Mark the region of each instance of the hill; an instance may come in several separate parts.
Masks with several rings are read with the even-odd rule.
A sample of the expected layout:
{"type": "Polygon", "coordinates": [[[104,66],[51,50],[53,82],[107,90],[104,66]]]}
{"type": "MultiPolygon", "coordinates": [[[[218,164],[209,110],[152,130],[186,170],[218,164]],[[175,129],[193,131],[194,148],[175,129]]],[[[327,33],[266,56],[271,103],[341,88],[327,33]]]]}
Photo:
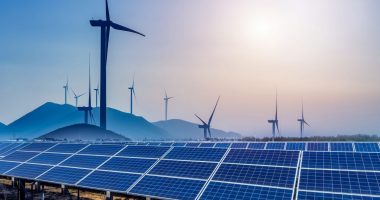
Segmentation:
{"type": "Polygon", "coordinates": [[[126,137],[119,134],[115,133],[114,132],[102,129],[97,126],[93,125],[81,124],[74,124],[76,125],[65,126],[67,127],[60,128],[49,133],[43,135],[37,138],[38,139],[50,140],[55,141],[62,141],[66,140],[75,141],[127,141],[131,140],[127,138],[126,137]]]}
{"type": "Polygon", "coordinates": [[[12,135],[8,130],[8,129],[7,125],[4,124],[0,122],[0,140],[5,140],[10,139],[12,135]]]}
{"type": "MultiPolygon", "coordinates": [[[[153,124],[161,128],[166,130],[170,135],[179,139],[192,139],[194,140],[203,139],[203,130],[199,129],[197,124],[182,120],[178,119],[170,119],[172,120],[154,122],[153,124]]],[[[217,129],[215,129],[211,128],[211,131],[212,137],[221,138],[241,138],[241,135],[237,133],[233,132],[227,132],[217,129]]]]}

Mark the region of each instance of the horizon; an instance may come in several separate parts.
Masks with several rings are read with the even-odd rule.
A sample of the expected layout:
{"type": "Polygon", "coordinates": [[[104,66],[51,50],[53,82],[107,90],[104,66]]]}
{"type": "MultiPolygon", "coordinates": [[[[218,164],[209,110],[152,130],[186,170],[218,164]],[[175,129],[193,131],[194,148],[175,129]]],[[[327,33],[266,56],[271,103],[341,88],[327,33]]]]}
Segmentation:
{"type": "MultiPolygon", "coordinates": [[[[378,134],[380,129],[379,120],[380,81],[379,77],[380,51],[379,27],[380,15],[376,10],[380,5],[379,1],[301,1],[239,1],[232,4],[228,1],[207,1],[175,2],[171,1],[149,2],[113,0],[109,2],[111,20],[146,34],[146,38],[111,30],[108,64],[108,106],[129,113],[129,87],[135,74],[136,87],[135,114],[153,122],[164,119],[164,88],[174,98],[169,104],[169,119],[177,118],[196,123],[195,113],[206,119],[211,113],[217,97],[221,97],[211,128],[241,133],[245,136],[271,136],[271,125],[266,121],[274,117],[276,88],[278,92],[280,132],[290,137],[299,136],[299,124],[296,120],[301,116],[301,101],[304,103],[305,119],[312,127],[306,127],[305,135],[334,136],[340,134],[378,134]]],[[[1,9],[0,31],[5,34],[0,40],[4,48],[0,48],[1,81],[0,122],[8,124],[46,102],[64,103],[64,92],[62,87],[69,76],[69,85],[78,93],[87,92],[88,53],[91,52],[92,88],[96,87],[99,77],[99,31],[90,26],[89,19],[103,19],[105,15],[104,1],[77,1],[53,2],[45,0],[37,3],[8,1],[1,9]]],[[[86,95],[79,101],[79,106],[85,105],[86,95]]],[[[75,104],[72,94],[68,97],[70,105],[75,104]]],[[[94,92],[91,97],[95,106],[94,92]]]]}

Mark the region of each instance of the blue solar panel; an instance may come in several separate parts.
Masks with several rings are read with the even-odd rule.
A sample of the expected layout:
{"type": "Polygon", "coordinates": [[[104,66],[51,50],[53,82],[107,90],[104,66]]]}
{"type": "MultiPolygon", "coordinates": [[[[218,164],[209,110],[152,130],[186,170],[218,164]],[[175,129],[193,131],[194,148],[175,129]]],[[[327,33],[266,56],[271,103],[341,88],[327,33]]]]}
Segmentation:
{"type": "Polygon", "coordinates": [[[61,162],[65,159],[69,157],[71,155],[67,154],[63,154],[49,153],[41,153],[29,161],[27,162],[31,163],[48,164],[55,165],[61,162]]]}
{"type": "Polygon", "coordinates": [[[174,143],[172,146],[182,147],[186,145],[186,143],[174,143]]]}
{"type": "Polygon", "coordinates": [[[13,168],[20,164],[21,163],[13,162],[0,161],[0,174],[3,174],[13,168]]]}
{"type": "Polygon", "coordinates": [[[145,173],[156,161],[156,159],[149,159],[133,158],[129,158],[113,157],[108,161],[100,167],[100,169],[116,171],[131,172],[141,173],[145,173]]]}
{"type": "Polygon", "coordinates": [[[306,144],[304,143],[290,143],[288,142],[286,146],[286,150],[305,150],[305,148],[306,144]]]}
{"type": "Polygon", "coordinates": [[[102,156],[98,156],[80,155],[75,155],[66,160],[62,163],[59,165],[66,166],[79,167],[86,168],[90,168],[92,169],[97,167],[107,160],[110,157],[102,156]]]}
{"type": "Polygon", "coordinates": [[[307,150],[310,151],[328,151],[328,143],[308,143],[307,146],[307,150]]]}
{"type": "Polygon", "coordinates": [[[245,149],[247,147],[248,143],[232,143],[230,147],[230,148],[234,148],[237,149],[235,148],[245,149]]]}
{"type": "Polygon", "coordinates": [[[353,151],[353,147],[352,143],[330,143],[330,151],[344,151],[351,152],[353,151]]]}
{"type": "Polygon", "coordinates": [[[80,150],[80,154],[84,154],[101,155],[113,155],[119,151],[125,146],[121,145],[109,145],[111,144],[105,145],[96,145],[94,144],[87,147],[81,151],[80,150]]]}
{"type": "Polygon", "coordinates": [[[251,143],[248,145],[248,149],[264,149],[266,144],[267,143],[251,143]]]}
{"type": "Polygon", "coordinates": [[[285,147],[285,143],[279,143],[275,142],[277,143],[267,143],[266,148],[268,150],[283,150],[285,147]]]}
{"type": "Polygon", "coordinates": [[[54,167],[54,168],[42,175],[43,176],[38,177],[38,180],[55,183],[69,184],[72,185],[74,184],[91,172],[91,171],[86,169],[82,169],[63,167],[54,167]]]}
{"type": "Polygon", "coordinates": [[[211,174],[215,168],[217,164],[217,163],[194,162],[186,161],[178,161],[166,160],[162,160],[148,173],[151,174],[170,176],[185,177],[191,178],[208,179],[211,174]]]}
{"type": "Polygon", "coordinates": [[[263,200],[267,199],[274,200],[292,200],[292,190],[287,189],[271,188],[267,187],[253,186],[236,184],[226,183],[215,182],[211,181],[203,193],[200,199],[205,200],[209,199],[210,200],[222,199],[225,200],[263,200]]]}
{"type": "Polygon", "coordinates": [[[153,176],[145,176],[136,186],[132,188],[131,193],[136,194],[147,196],[156,197],[178,199],[191,200],[195,199],[197,195],[200,191],[205,183],[205,181],[194,180],[173,178],[153,176]]]}
{"type": "Polygon", "coordinates": [[[30,159],[31,158],[37,155],[39,153],[35,152],[25,152],[17,151],[13,153],[8,155],[3,158],[2,159],[2,160],[15,161],[23,162],[30,159]]]}
{"type": "Polygon", "coordinates": [[[152,142],[147,145],[151,146],[157,146],[161,143],[157,142],[152,142]]]}
{"type": "Polygon", "coordinates": [[[25,145],[26,144],[18,143],[14,143],[7,145],[7,146],[0,150],[0,156],[4,156],[13,152],[19,149],[24,147],[25,145]]]}
{"type": "Polygon", "coordinates": [[[149,144],[145,142],[140,142],[135,145],[138,145],[145,146],[149,144]]]}
{"type": "Polygon", "coordinates": [[[380,173],[376,172],[369,172],[347,171],[325,170],[318,170],[302,169],[301,173],[299,186],[301,190],[325,191],[343,193],[365,194],[370,195],[380,195],[380,173]]]}
{"type": "Polygon", "coordinates": [[[213,180],[240,183],[254,184],[256,185],[273,186],[291,188],[293,187],[296,175],[296,168],[280,167],[258,166],[246,165],[226,164],[222,164],[219,168],[215,175],[214,174],[213,180]]]}
{"type": "Polygon", "coordinates": [[[220,161],[226,151],[226,149],[218,148],[199,148],[179,147],[175,147],[167,154],[165,158],[169,159],[188,160],[210,161],[220,161]]]}
{"type": "Polygon", "coordinates": [[[376,197],[359,195],[338,194],[326,193],[312,192],[300,191],[298,193],[298,200],[315,200],[320,199],[339,200],[380,200],[380,197],[376,197]]]}
{"type": "Polygon", "coordinates": [[[229,148],[231,144],[229,143],[216,143],[215,146],[217,148],[229,148]]]}
{"type": "Polygon", "coordinates": [[[380,154],[376,153],[364,153],[342,152],[303,152],[302,167],[305,168],[311,168],[340,169],[363,170],[375,170],[380,171],[380,154]]]}
{"type": "Polygon", "coordinates": [[[124,192],[142,175],[125,173],[111,172],[99,171],[95,171],[92,173],[78,184],[78,185],[95,189],[102,189],[116,191],[124,192]]]}
{"type": "Polygon", "coordinates": [[[47,151],[47,152],[51,152],[66,153],[75,153],[80,150],[84,148],[88,144],[59,144],[55,146],[47,151]]]}
{"type": "Polygon", "coordinates": [[[201,147],[214,147],[215,143],[202,143],[198,146],[201,147]]]}
{"type": "Polygon", "coordinates": [[[174,143],[160,143],[159,147],[160,146],[164,146],[169,147],[174,143]]]}
{"type": "Polygon", "coordinates": [[[188,143],[187,142],[186,147],[197,147],[201,144],[199,143],[188,143]]]}
{"type": "Polygon", "coordinates": [[[147,146],[129,146],[126,148],[118,154],[118,156],[135,157],[156,158],[159,158],[167,152],[170,148],[171,147],[165,147],[147,146]]]}
{"type": "Polygon", "coordinates": [[[22,178],[34,179],[35,178],[41,174],[45,172],[51,168],[52,166],[43,165],[31,164],[23,164],[19,166],[6,173],[6,175],[22,178]]]}
{"type": "Polygon", "coordinates": [[[380,152],[380,149],[377,143],[354,143],[356,152],[380,152]]]}
{"type": "Polygon", "coordinates": [[[55,143],[31,143],[31,144],[26,146],[21,149],[21,150],[26,151],[44,151],[50,148],[55,145],[57,144],[55,143]]]}
{"type": "Polygon", "coordinates": [[[299,151],[290,151],[268,150],[261,150],[241,149],[231,149],[224,161],[230,163],[236,163],[257,164],[264,165],[287,166],[293,166],[293,167],[297,166],[298,162],[299,155],[299,151]]]}

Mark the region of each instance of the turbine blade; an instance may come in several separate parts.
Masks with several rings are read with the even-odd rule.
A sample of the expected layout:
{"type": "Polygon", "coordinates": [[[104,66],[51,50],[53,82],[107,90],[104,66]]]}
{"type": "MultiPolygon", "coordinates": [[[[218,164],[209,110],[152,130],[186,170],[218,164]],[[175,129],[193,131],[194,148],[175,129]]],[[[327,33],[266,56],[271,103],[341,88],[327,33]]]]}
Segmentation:
{"type": "Polygon", "coordinates": [[[209,119],[208,124],[210,126],[212,120],[217,106],[220,98],[220,96],[219,96],[215,105],[212,113],[209,119]]]}
{"type": "Polygon", "coordinates": [[[312,127],[305,121],[303,121],[304,123],[310,127],[312,127]]]}
{"type": "Polygon", "coordinates": [[[196,113],[195,116],[204,124],[202,125],[207,125],[196,113]]]}
{"type": "Polygon", "coordinates": [[[106,20],[109,21],[110,21],[109,9],[108,6],[108,0],[106,0],[106,20]]]}
{"type": "Polygon", "coordinates": [[[87,93],[82,93],[84,94],[79,94],[81,95],[77,96],[78,98],[84,95],[85,94],[87,93]]]}
{"type": "Polygon", "coordinates": [[[113,22],[111,22],[111,27],[117,30],[125,31],[134,33],[142,36],[145,37],[145,35],[141,33],[136,31],[123,26],[115,23],[113,22]]]}
{"type": "Polygon", "coordinates": [[[71,88],[70,88],[75,97],[77,97],[77,96],[73,89],[71,88]]]}

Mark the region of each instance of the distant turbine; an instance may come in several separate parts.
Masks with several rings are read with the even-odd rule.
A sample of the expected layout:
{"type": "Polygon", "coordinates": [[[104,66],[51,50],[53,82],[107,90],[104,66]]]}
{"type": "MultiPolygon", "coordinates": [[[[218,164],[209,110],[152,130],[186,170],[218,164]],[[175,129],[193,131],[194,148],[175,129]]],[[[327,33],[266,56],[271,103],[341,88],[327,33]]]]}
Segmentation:
{"type": "Polygon", "coordinates": [[[165,105],[165,121],[167,121],[168,117],[167,118],[168,114],[168,100],[174,98],[172,97],[168,97],[165,89],[165,99],[164,97],[165,105]]]}
{"type": "Polygon", "coordinates": [[[304,124],[308,125],[309,126],[310,126],[304,119],[303,102],[302,105],[302,112],[301,119],[296,120],[300,122],[300,138],[304,137],[303,136],[304,128],[304,124]]]}
{"type": "Polygon", "coordinates": [[[135,82],[133,77],[133,79],[132,86],[128,88],[130,91],[130,114],[133,114],[133,95],[136,99],[135,90],[135,82]]]}
{"type": "Polygon", "coordinates": [[[72,88],[71,88],[73,95],[74,93],[75,102],[75,106],[78,107],[78,99],[85,94],[85,93],[78,95],[76,95],[76,94],[72,88]]]}
{"type": "Polygon", "coordinates": [[[98,82],[97,88],[94,89],[94,90],[96,93],[96,107],[98,107],[98,102],[99,88],[99,84],[98,82]]]}
{"type": "Polygon", "coordinates": [[[117,30],[125,31],[134,33],[145,37],[145,35],[133,30],[115,23],[110,20],[110,18],[108,6],[108,1],[106,0],[106,20],[90,20],[91,27],[92,26],[97,27],[101,27],[101,36],[100,67],[100,127],[104,129],[106,129],[106,109],[107,105],[106,100],[106,66],[107,60],[108,46],[110,31],[111,27],[117,30]]]}
{"type": "Polygon", "coordinates": [[[272,140],[273,142],[275,137],[276,131],[276,127],[277,129],[277,133],[279,133],[278,117],[277,108],[278,110],[277,105],[277,91],[276,94],[276,103],[275,118],[274,120],[267,120],[269,121],[267,122],[272,124],[272,140]]]}
{"type": "Polygon", "coordinates": [[[78,110],[84,112],[84,122],[85,124],[89,124],[89,119],[88,121],[89,115],[91,121],[95,122],[93,115],[92,110],[93,109],[91,103],[91,74],[90,61],[90,57],[89,60],[89,87],[88,106],[78,107],[78,110]]]}
{"type": "Polygon", "coordinates": [[[64,95],[65,99],[64,100],[65,104],[67,104],[68,88],[69,88],[68,83],[68,77],[66,80],[66,84],[63,86],[64,90],[64,95]]]}
{"type": "Polygon", "coordinates": [[[203,129],[204,133],[204,136],[205,140],[211,139],[212,138],[210,128],[213,117],[217,106],[220,98],[220,96],[219,96],[216,103],[212,113],[208,121],[208,123],[207,123],[203,120],[197,115],[195,113],[195,115],[202,123],[202,125],[198,125],[198,127],[203,129]],[[207,132],[209,133],[209,137],[207,136],[207,132]]]}

